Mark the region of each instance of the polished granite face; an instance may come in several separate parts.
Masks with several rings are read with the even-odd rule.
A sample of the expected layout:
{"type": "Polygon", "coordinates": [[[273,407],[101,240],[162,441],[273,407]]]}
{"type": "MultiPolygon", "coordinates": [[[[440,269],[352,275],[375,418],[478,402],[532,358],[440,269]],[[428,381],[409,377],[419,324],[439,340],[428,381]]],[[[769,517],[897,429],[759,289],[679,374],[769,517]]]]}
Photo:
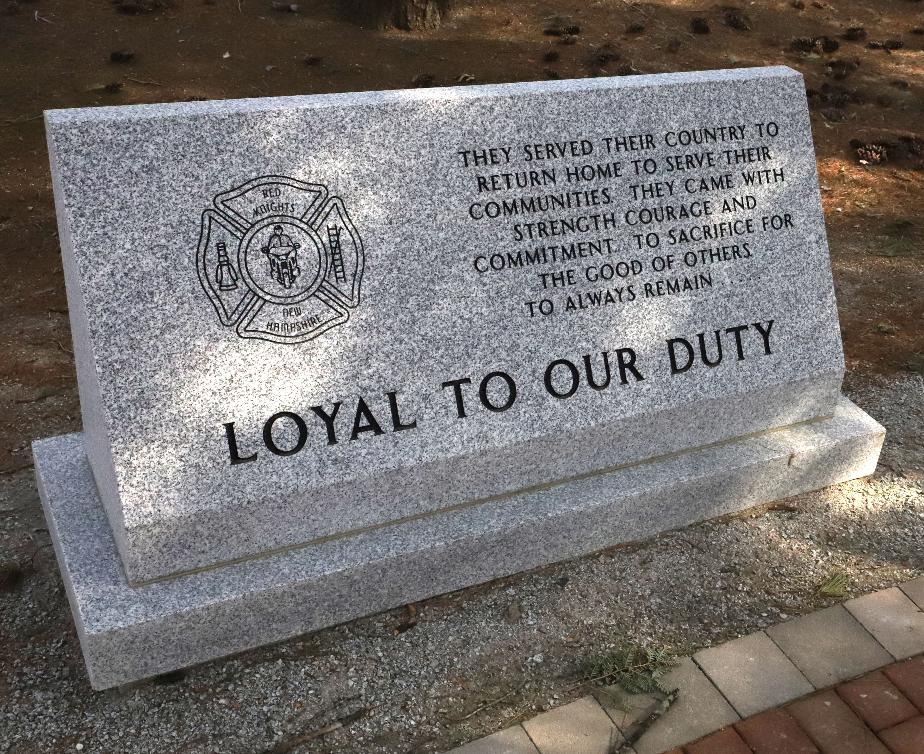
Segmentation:
{"type": "Polygon", "coordinates": [[[655,76],[48,112],[46,122],[74,336],[87,452],[126,572],[133,583],[376,529],[613,468],[832,413],[839,391],[843,361],[802,77],[784,67],[655,76]]]}
{"type": "Polygon", "coordinates": [[[145,678],[442,593],[682,526],[874,472],[885,430],[845,398],[830,418],[704,448],[410,522],[138,587],[128,586],[89,466],[82,435],[74,434],[36,442],[33,447],[40,494],[93,687],[100,689],[145,678]]]}

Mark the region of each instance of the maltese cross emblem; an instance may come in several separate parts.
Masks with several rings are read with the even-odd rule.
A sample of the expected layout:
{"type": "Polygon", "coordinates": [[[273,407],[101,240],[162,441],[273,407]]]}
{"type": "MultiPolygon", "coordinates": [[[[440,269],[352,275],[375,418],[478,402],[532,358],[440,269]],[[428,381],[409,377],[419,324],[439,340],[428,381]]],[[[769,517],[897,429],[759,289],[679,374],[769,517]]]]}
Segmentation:
{"type": "Polygon", "coordinates": [[[291,344],[308,341],[349,319],[350,312],[359,305],[364,259],[363,245],[340,197],[329,197],[327,187],[282,176],[259,177],[214,198],[214,207],[203,211],[197,257],[198,277],[223,326],[234,327],[238,336],[291,344]]]}

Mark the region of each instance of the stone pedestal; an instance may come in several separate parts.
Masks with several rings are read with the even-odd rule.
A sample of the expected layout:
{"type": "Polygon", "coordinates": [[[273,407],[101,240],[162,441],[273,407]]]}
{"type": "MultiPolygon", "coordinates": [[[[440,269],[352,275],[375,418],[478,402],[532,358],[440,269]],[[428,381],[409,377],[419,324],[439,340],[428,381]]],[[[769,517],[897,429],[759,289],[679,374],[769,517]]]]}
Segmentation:
{"type": "Polygon", "coordinates": [[[874,472],[885,430],[845,398],[840,401],[833,417],[686,452],[655,458],[645,463],[578,478],[404,522],[244,562],[139,587],[129,587],[87,461],[81,434],[43,440],[34,445],[36,469],[44,508],[76,622],[92,686],[101,689],[155,675],[457,589],[746,508],[874,472]]]}

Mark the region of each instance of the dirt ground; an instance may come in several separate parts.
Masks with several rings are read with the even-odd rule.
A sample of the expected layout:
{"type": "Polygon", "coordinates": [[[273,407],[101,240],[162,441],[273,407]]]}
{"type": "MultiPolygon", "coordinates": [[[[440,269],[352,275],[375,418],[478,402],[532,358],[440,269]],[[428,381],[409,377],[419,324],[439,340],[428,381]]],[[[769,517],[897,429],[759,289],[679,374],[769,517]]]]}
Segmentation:
{"type": "MultiPolygon", "coordinates": [[[[241,660],[210,665],[206,679],[180,679],[175,687],[152,684],[121,695],[90,695],[32,481],[30,440],[78,429],[80,422],[67,313],[41,113],[49,108],[567,78],[774,64],[792,65],[806,77],[847,361],[858,390],[881,404],[885,395],[904,395],[901,406],[883,404],[896,421],[921,409],[921,375],[924,369],[924,3],[911,0],[848,2],[777,1],[732,5],[674,1],[637,3],[620,0],[521,0],[461,3],[440,30],[416,33],[363,28],[344,17],[337,2],[299,2],[298,12],[275,10],[272,0],[0,0],[0,474],[0,560],[16,565],[12,576],[0,575],[0,708],[18,709],[16,736],[5,735],[0,714],[0,752],[66,751],[87,740],[85,751],[125,751],[131,737],[100,738],[91,746],[93,723],[77,724],[83,714],[106,717],[111,725],[148,731],[149,740],[134,739],[134,749],[165,751],[435,751],[498,725],[497,704],[457,721],[497,693],[474,671],[454,686],[452,668],[407,669],[407,677],[452,688],[454,709],[442,716],[439,704],[413,706],[414,689],[394,675],[391,691],[388,723],[372,712],[338,732],[297,743],[299,735],[355,713],[319,681],[313,701],[296,702],[289,717],[277,710],[278,690],[265,689],[266,720],[287,721],[259,736],[235,740],[179,733],[175,743],[153,747],[166,728],[146,729],[140,710],[160,704],[153,714],[187,719],[188,706],[224,699],[233,711],[235,675],[260,665],[267,656],[322,674],[328,650],[344,658],[350,643],[339,628],[241,660]],[[51,726],[48,705],[67,704],[60,689],[85,699],[51,726]],[[47,660],[56,668],[34,689],[23,673],[47,660]],[[354,739],[346,732],[358,725],[369,733],[354,739]]],[[[880,469],[892,495],[920,495],[921,423],[898,438],[905,467],[880,469]]],[[[512,694],[508,701],[531,699],[522,710],[567,696],[568,680],[554,677],[537,691],[512,694]]],[[[598,635],[613,619],[598,593],[588,630],[569,624],[579,643],[598,635]]],[[[920,568],[921,538],[912,535],[889,562],[911,570],[920,568]]],[[[363,698],[373,675],[368,659],[352,668],[355,698],[363,698]]],[[[759,612],[744,614],[715,635],[753,628],[759,612]]],[[[504,601],[505,586],[494,586],[473,599],[504,601]]],[[[510,661],[493,652],[486,673],[498,674],[510,661]]],[[[512,647],[543,646],[543,639],[519,634],[512,647]]],[[[431,600],[445,622],[457,603],[431,600]]],[[[791,599],[793,612],[810,607],[810,592],[791,599]]],[[[402,619],[397,613],[363,625],[388,627],[402,619]]],[[[593,567],[594,558],[573,565],[567,577],[593,567]]],[[[875,587],[888,580],[880,574],[855,583],[875,587]]],[[[512,677],[543,664],[531,658],[512,677]]],[[[231,714],[214,725],[244,725],[231,714]]],[[[257,674],[241,685],[272,681],[257,674]]],[[[905,528],[921,522],[910,512],[905,528]]],[[[569,668],[563,655],[556,672],[569,668]]]]}

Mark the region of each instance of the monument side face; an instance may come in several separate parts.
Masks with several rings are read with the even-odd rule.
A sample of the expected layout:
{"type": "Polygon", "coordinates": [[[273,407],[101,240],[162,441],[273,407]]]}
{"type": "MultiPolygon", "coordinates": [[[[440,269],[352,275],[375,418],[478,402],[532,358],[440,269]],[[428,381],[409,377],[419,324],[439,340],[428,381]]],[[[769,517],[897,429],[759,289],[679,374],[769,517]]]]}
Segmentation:
{"type": "Polygon", "coordinates": [[[786,67],[614,79],[48,112],[46,118],[74,332],[89,457],[129,580],[135,583],[470,506],[500,496],[832,414],[843,374],[843,359],[802,77],[786,67]]]}

